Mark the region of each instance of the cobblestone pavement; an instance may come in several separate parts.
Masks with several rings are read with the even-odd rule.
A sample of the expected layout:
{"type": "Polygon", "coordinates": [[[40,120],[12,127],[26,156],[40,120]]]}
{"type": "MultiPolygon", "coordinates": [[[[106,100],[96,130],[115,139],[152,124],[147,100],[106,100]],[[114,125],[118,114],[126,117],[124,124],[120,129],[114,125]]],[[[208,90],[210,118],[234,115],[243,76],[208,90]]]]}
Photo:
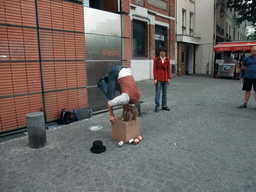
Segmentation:
{"type": "MultiPolygon", "coordinates": [[[[28,137],[24,136],[0,142],[0,191],[61,191],[95,191],[156,192],[177,191],[192,192],[207,191],[211,192],[215,191],[225,192],[256,191],[256,122],[255,118],[256,112],[254,98],[250,99],[247,109],[238,109],[237,105],[243,102],[244,93],[241,89],[242,85],[239,81],[227,79],[213,79],[207,76],[184,76],[172,79],[168,91],[168,106],[172,108],[170,112],[160,110],[158,114],[154,112],[154,88],[152,80],[148,80],[137,82],[139,88],[141,92],[141,99],[146,102],[140,106],[142,110],[141,121],[141,133],[143,140],[137,145],[126,144],[122,147],[117,146],[118,141],[111,139],[111,127],[109,121],[109,113],[102,113],[85,120],[47,130],[47,145],[39,149],[32,149],[28,147],[28,137]],[[90,149],[94,140],[102,140],[107,149],[105,153],[97,154],[90,153],[90,149]],[[97,132],[91,132],[86,129],[92,125],[102,125],[103,129],[97,132]]],[[[115,110],[116,117],[121,114],[121,109],[115,110]]]]}

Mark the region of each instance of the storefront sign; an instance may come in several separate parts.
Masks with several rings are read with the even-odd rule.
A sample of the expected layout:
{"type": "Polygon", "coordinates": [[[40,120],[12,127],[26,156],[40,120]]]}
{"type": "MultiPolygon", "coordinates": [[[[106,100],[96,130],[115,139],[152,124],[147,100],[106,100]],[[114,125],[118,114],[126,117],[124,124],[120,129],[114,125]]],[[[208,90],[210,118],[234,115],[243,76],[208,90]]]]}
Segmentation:
{"type": "Polygon", "coordinates": [[[162,41],[166,40],[164,39],[164,35],[161,35],[155,34],[155,40],[162,41]]]}
{"type": "Polygon", "coordinates": [[[148,0],[148,3],[161,8],[166,10],[167,8],[167,2],[160,0],[148,0]]]}

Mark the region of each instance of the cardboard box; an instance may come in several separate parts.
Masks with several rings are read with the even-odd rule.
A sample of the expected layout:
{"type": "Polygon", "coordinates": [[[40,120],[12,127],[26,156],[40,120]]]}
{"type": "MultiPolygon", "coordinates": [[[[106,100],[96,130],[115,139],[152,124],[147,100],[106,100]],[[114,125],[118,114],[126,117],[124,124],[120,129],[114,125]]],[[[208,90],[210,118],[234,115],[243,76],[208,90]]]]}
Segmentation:
{"type": "Polygon", "coordinates": [[[122,121],[121,118],[122,117],[117,117],[117,119],[115,125],[112,125],[111,123],[112,128],[111,133],[112,138],[118,140],[118,141],[122,140],[125,143],[129,141],[130,139],[134,139],[140,135],[140,118],[137,118],[137,120],[129,121],[131,122],[126,121],[122,121]]]}

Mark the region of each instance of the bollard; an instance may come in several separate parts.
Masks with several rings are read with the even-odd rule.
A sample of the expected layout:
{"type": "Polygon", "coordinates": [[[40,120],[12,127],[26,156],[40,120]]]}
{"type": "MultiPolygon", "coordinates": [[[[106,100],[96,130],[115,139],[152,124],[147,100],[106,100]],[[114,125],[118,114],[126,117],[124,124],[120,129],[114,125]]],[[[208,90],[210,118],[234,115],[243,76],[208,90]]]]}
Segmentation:
{"type": "Polygon", "coordinates": [[[29,146],[32,148],[39,148],[44,146],[47,141],[46,136],[45,124],[44,117],[44,113],[42,112],[31,112],[33,113],[29,113],[26,115],[27,127],[29,142],[29,146]]]}

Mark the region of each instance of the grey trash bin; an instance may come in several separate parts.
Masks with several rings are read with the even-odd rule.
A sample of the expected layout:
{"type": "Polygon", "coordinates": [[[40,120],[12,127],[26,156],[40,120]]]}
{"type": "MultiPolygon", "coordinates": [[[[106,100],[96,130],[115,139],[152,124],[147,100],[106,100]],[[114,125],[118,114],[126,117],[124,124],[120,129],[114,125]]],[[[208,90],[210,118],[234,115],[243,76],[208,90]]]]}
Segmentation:
{"type": "Polygon", "coordinates": [[[43,112],[33,112],[26,115],[27,127],[29,143],[29,146],[32,148],[38,148],[43,147],[46,143],[47,142],[46,135],[45,125],[44,114],[43,112]]]}

